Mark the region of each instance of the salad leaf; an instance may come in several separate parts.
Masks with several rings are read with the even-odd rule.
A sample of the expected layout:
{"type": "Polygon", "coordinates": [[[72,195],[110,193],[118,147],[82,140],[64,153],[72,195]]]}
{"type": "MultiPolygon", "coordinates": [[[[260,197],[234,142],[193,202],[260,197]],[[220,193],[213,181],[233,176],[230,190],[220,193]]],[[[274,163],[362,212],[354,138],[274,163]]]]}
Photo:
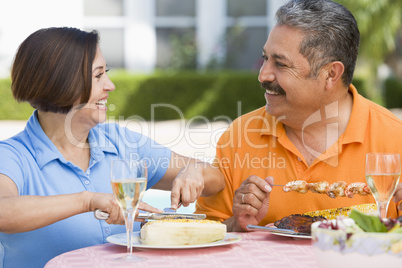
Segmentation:
{"type": "Polygon", "coordinates": [[[390,231],[389,229],[389,233],[402,233],[402,226],[399,224],[395,224],[395,225],[390,231]]]}
{"type": "Polygon", "coordinates": [[[349,216],[349,218],[351,218],[355,221],[358,226],[366,232],[387,232],[387,228],[383,222],[381,221],[379,217],[370,215],[367,215],[356,210],[352,210],[349,216]]]}

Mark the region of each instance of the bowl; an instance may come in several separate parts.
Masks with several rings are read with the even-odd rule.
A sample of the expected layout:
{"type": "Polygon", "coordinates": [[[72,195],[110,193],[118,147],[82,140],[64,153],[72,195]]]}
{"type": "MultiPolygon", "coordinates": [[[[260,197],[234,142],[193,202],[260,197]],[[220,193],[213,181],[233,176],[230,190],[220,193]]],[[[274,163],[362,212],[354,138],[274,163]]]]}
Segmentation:
{"type": "MultiPolygon", "coordinates": [[[[333,268],[346,267],[401,267],[402,261],[402,233],[385,233],[363,232],[349,234],[344,230],[331,230],[318,227],[322,222],[316,222],[312,224],[312,243],[316,260],[319,267],[333,268]]],[[[350,226],[354,225],[353,219],[347,218],[343,220],[346,226],[350,226]]],[[[334,222],[337,220],[330,220],[334,222]]]]}

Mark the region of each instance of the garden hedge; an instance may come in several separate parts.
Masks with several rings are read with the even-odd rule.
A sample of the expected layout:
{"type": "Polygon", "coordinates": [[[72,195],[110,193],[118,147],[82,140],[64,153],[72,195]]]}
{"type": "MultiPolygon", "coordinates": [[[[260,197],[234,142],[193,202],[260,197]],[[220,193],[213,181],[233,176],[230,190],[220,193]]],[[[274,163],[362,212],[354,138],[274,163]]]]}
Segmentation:
{"type": "Polygon", "coordinates": [[[11,87],[11,79],[0,79],[0,120],[25,120],[29,118],[33,111],[33,108],[27,103],[20,103],[16,102],[12,96],[11,87]]]}
{"type": "Polygon", "coordinates": [[[384,89],[385,96],[384,96],[386,108],[402,108],[402,83],[401,81],[396,79],[397,78],[387,78],[384,85],[385,91],[384,89]]]}
{"type": "MultiPolygon", "coordinates": [[[[109,109],[108,113],[109,117],[119,119],[126,119],[132,116],[138,116],[145,120],[168,120],[184,118],[200,118],[204,117],[209,120],[228,119],[232,120],[241,115],[265,105],[264,92],[257,79],[258,72],[225,72],[203,73],[190,72],[172,73],[157,73],[150,75],[131,74],[123,71],[111,71],[110,76],[116,87],[115,91],[111,92],[107,105],[109,109]]],[[[10,79],[0,79],[0,119],[17,120],[27,120],[33,110],[28,103],[18,103],[12,98],[10,79]]],[[[353,82],[361,94],[367,97],[363,80],[356,78],[353,82]]]]}

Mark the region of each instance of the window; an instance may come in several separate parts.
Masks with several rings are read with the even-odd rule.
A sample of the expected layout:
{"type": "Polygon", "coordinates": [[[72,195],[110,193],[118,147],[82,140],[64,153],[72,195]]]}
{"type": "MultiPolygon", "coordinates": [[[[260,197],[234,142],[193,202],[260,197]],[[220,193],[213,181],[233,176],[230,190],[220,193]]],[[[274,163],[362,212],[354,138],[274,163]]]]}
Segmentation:
{"type": "Polygon", "coordinates": [[[227,67],[234,69],[253,70],[258,70],[261,65],[260,58],[261,60],[261,52],[267,38],[267,27],[249,27],[239,31],[237,30],[233,31],[235,28],[227,28],[227,54],[226,63],[227,67]],[[236,32],[236,35],[231,33],[236,32]]]}
{"type": "Polygon", "coordinates": [[[195,0],[156,0],[156,16],[185,16],[194,17],[195,15],[195,0]]]}
{"type": "Polygon", "coordinates": [[[195,42],[195,28],[158,28],[157,31],[157,63],[156,61],[157,68],[170,69],[196,69],[196,62],[197,52],[195,42]]]}
{"type": "Polygon", "coordinates": [[[267,1],[265,0],[227,0],[227,5],[228,9],[227,13],[229,17],[251,16],[266,16],[267,5],[267,1]]]}
{"type": "Polygon", "coordinates": [[[87,16],[123,16],[123,0],[84,0],[84,15],[87,16]]]}
{"type": "Polygon", "coordinates": [[[100,46],[102,50],[103,55],[107,63],[108,67],[115,68],[124,68],[124,33],[123,29],[104,28],[100,28],[96,30],[98,30],[100,37],[100,46]]]}

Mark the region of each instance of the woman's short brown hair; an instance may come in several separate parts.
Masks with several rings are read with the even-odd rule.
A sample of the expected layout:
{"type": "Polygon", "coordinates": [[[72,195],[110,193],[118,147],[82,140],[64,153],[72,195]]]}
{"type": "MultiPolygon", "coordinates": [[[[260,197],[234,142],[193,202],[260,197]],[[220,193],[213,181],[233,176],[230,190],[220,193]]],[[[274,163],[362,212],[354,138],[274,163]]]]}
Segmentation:
{"type": "Polygon", "coordinates": [[[88,102],[90,96],[92,83],[92,64],[95,58],[99,37],[97,31],[87,32],[74,28],[62,27],[60,28],[47,28],[38,30],[25,39],[19,48],[15,57],[11,72],[13,97],[18,101],[26,101],[34,108],[45,112],[68,113],[78,100],[81,104],[88,102]]]}

